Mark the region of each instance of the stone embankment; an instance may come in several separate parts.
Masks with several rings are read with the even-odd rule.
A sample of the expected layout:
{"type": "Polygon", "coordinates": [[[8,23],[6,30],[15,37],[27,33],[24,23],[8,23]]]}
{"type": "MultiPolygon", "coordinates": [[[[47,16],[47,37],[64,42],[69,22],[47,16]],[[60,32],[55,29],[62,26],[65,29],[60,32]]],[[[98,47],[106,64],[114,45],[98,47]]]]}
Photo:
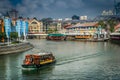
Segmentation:
{"type": "Polygon", "coordinates": [[[26,51],[33,48],[33,45],[27,42],[23,43],[15,44],[12,44],[8,46],[0,46],[0,55],[6,54],[17,53],[26,51]]]}

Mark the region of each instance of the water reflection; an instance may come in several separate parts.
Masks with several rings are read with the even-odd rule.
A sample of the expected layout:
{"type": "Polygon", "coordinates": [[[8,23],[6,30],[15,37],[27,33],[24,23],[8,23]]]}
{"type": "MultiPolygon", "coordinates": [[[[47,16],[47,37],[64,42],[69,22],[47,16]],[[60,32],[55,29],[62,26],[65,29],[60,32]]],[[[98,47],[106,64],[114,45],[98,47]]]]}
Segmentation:
{"type": "Polygon", "coordinates": [[[0,80],[42,80],[56,80],[58,79],[65,80],[65,79],[70,80],[110,80],[114,79],[119,80],[120,76],[119,77],[120,73],[120,57],[119,59],[120,53],[120,46],[106,42],[97,42],[99,43],[93,42],[88,42],[70,41],[58,41],[60,42],[41,40],[30,40],[31,43],[35,45],[34,49],[30,50],[26,52],[20,53],[15,54],[5,55],[0,56],[0,80]],[[55,65],[51,66],[47,66],[46,68],[42,68],[38,70],[28,71],[23,71],[21,65],[23,61],[26,54],[30,54],[37,53],[40,52],[51,52],[55,55],[57,62],[55,65]]]}
{"type": "Polygon", "coordinates": [[[52,72],[52,71],[54,68],[54,66],[52,65],[50,66],[43,67],[39,69],[29,70],[23,70],[22,68],[22,74],[25,75],[29,76],[32,75],[44,75],[42,74],[46,73],[50,72],[48,73],[52,72]]]}
{"type": "Polygon", "coordinates": [[[0,76],[4,77],[3,78],[4,80],[4,78],[8,80],[9,79],[13,78],[13,79],[18,77],[21,75],[19,75],[21,72],[19,68],[21,63],[21,62],[20,58],[19,53],[18,54],[4,55],[0,56],[0,65],[3,65],[1,66],[0,67],[0,69],[2,69],[0,72],[1,73],[2,72],[5,74],[0,74],[0,76]]]}

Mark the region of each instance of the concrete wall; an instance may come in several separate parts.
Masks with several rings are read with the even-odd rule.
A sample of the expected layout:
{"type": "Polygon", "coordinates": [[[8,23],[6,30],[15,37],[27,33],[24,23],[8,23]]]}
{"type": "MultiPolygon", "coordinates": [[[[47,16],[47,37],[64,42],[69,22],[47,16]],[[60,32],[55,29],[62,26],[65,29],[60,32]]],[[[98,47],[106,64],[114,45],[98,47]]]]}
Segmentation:
{"type": "Polygon", "coordinates": [[[16,44],[8,46],[0,46],[0,55],[7,54],[15,53],[24,52],[25,51],[33,48],[33,45],[29,43],[18,43],[20,44],[16,44]]]}

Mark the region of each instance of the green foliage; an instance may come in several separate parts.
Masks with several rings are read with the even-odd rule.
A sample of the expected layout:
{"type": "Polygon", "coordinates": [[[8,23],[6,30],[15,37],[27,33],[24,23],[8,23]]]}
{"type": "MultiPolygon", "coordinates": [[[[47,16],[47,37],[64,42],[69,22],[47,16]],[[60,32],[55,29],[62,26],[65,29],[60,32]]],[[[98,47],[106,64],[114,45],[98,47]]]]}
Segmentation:
{"type": "Polygon", "coordinates": [[[118,24],[117,23],[115,20],[109,20],[107,21],[110,26],[110,31],[113,32],[114,30],[114,26],[118,24]]]}
{"type": "Polygon", "coordinates": [[[106,29],[107,27],[107,26],[104,21],[103,22],[102,20],[98,22],[99,26],[100,24],[102,28],[106,29]]]}
{"type": "Polygon", "coordinates": [[[2,38],[2,32],[0,32],[0,41],[2,38]]]}
{"type": "Polygon", "coordinates": [[[33,19],[37,20],[37,18],[35,16],[33,19]]]}
{"type": "Polygon", "coordinates": [[[73,15],[72,18],[72,20],[79,20],[79,16],[75,15],[73,15]]]}
{"type": "Polygon", "coordinates": [[[12,32],[10,33],[10,37],[12,40],[16,40],[18,37],[18,33],[16,32],[12,32]]]}
{"type": "Polygon", "coordinates": [[[2,38],[6,39],[6,35],[5,32],[0,32],[0,40],[1,42],[2,38]]]}
{"type": "Polygon", "coordinates": [[[56,33],[58,30],[57,29],[53,29],[49,28],[48,30],[48,34],[52,33],[56,33]]]}
{"type": "Polygon", "coordinates": [[[108,19],[110,20],[103,21],[99,21],[98,24],[101,25],[102,28],[104,29],[108,29],[108,25],[107,27],[108,24],[110,26],[109,31],[114,32],[114,25],[115,27],[118,23],[118,21],[113,19],[108,19]]]}

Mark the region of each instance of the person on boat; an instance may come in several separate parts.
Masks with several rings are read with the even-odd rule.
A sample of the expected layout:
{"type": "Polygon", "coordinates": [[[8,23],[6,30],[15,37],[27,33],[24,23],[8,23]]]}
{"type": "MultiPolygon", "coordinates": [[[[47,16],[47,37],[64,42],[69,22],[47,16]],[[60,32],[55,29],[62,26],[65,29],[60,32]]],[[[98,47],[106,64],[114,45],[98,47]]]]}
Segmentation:
{"type": "Polygon", "coordinates": [[[25,64],[28,64],[26,65],[34,63],[32,56],[29,57],[31,58],[26,59],[25,64]]]}

